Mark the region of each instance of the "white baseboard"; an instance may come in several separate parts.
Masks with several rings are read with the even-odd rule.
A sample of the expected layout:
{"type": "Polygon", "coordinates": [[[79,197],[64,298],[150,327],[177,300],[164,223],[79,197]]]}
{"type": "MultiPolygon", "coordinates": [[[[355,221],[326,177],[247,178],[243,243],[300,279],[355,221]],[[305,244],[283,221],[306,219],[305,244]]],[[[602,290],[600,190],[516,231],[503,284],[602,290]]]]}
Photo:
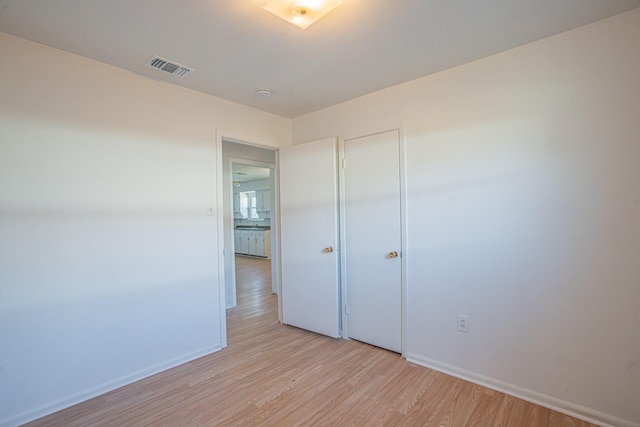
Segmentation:
{"type": "Polygon", "coordinates": [[[170,359],[121,377],[115,379],[75,394],[7,419],[0,420],[0,427],[14,427],[37,419],[69,407],[142,379],[201,357],[221,350],[222,346],[218,344],[170,359]]]}
{"type": "Polygon", "coordinates": [[[591,423],[605,427],[640,427],[640,424],[597,411],[540,393],[498,380],[456,367],[423,357],[419,355],[408,353],[405,358],[410,362],[447,374],[524,400],[565,414],[591,423]]]}

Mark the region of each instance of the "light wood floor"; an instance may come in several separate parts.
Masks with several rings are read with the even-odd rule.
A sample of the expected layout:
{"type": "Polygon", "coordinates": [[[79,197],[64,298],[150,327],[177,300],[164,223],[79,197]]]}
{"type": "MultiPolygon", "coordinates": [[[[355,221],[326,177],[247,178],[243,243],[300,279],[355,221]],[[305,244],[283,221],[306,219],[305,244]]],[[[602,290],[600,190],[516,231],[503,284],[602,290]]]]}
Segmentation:
{"type": "Polygon", "coordinates": [[[228,310],[228,347],[221,351],[145,379],[33,422],[30,426],[286,426],[523,426],[592,426],[587,423],[491,390],[404,361],[398,355],[359,342],[333,339],[278,324],[277,318],[277,299],[271,292],[269,261],[237,256],[238,307],[228,310]]]}

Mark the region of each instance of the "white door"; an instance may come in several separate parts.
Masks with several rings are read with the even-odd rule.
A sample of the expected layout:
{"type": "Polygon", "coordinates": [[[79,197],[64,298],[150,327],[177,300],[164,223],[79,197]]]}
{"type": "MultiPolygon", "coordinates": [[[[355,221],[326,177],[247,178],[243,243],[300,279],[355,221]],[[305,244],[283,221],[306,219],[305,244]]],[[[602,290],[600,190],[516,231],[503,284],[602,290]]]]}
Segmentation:
{"type": "Polygon", "coordinates": [[[338,258],[336,250],[338,238],[337,185],[337,158],[335,137],[314,142],[292,146],[279,150],[280,183],[281,253],[282,275],[282,306],[284,323],[333,337],[340,335],[339,315],[338,258]]]}
{"type": "Polygon", "coordinates": [[[347,317],[348,337],[401,353],[402,320],[401,297],[401,221],[399,132],[395,130],[369,136],[346,140],[344,144],[345,167],[344,172],[345,266],[347,317]]]}

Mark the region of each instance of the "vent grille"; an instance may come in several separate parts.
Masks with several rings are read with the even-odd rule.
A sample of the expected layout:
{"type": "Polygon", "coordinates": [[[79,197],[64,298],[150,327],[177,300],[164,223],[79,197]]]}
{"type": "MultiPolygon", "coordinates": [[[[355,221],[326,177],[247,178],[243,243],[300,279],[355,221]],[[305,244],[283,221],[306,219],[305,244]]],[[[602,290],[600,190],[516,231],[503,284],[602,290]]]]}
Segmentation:
{"type": "Polygon", "coordinates": [[[145,64],[149,67],[160,70],[179,77],[185,77],[191,73],[193,69],[180,64],[155,55],[145,64]]]}

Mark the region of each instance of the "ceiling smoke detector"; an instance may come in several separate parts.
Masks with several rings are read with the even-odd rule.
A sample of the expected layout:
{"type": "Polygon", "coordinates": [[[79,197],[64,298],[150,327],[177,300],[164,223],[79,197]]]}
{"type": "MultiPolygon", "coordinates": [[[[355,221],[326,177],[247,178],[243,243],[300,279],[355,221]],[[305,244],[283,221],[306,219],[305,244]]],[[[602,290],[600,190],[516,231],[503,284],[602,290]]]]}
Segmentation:
{"type": "Polygon", "coordinates": [[[271,90],[267,89],[259,89],[256,91],[256,95],[259,97],[267,97],[271,96],[272,93],[271,90]]]}

